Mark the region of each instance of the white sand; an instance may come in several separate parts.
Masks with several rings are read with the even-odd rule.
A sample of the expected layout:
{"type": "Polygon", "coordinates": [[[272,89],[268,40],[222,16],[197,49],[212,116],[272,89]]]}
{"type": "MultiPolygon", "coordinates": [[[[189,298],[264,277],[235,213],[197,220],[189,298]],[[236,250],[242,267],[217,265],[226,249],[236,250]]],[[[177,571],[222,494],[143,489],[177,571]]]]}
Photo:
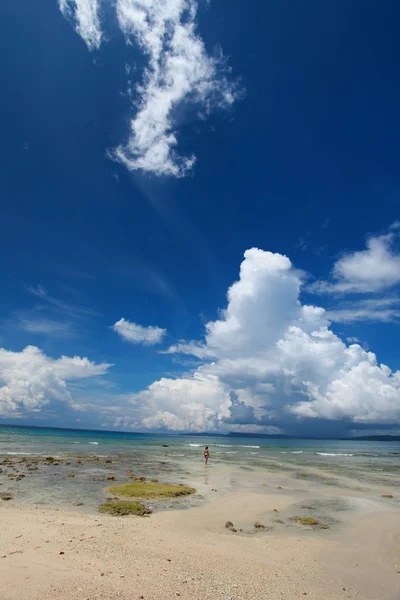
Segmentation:
{"type": "Polygon", "coordinates": [[[289,600],[308,597],[318,600],[354,599],[371,600],[400,600],[400,512],[387,510],[388,505],[382,502],[382,512],[369,513],[367,501],[363,513],[327,531],[305,531],[295,526],[278,526],[271,531],[256,534],[232,533],[223,527],[228,518],[239,528],[248,529],[253,522],[275,508],[282,512],[294,501],[292,495],[282,490],[282,494],[240,492],[228,494],[214,493],[207,504],[196,508],[158,513],[148,518],[128,517],[119,518],[31,508],[4,502],[0,503],[0,557],[0,595],[0,600],[115,600],[134,600],[142,597],[146,600],[163,600],[180,598],[188,600],[289,600]]]}

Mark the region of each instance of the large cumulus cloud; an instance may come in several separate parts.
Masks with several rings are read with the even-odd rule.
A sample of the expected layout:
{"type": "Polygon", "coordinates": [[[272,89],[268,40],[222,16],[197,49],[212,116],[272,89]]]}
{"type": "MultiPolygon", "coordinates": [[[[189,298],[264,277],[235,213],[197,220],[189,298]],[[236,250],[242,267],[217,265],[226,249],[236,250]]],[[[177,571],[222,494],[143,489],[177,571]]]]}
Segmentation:
{"type": "Polygon", "coordinates": [[[11,351],[0,348],[0,415],[10,417],[19,416],[25,412],[37,412],[53,402],[62,402],[73,403],[73,399],[67,382],[105,374],[111,365],[105,363],[95,364],[86,358],[62,356],[58,359],[53,359],[47,356],[38,348],[34,346],[28,346],[20,352],[11,351]]]}
{"type": "Polygon", "coordinates": [[[147,428],[165,428],[177,430],[229,430],[234,424],[264,427],[275,424],[291,415],[301,419],[317,418],[365,423],[398,423],[400,419],[400,372],[392,373],[388,366],[378,364],[376,357],[372,352],[367,352],[358,344],[348,345],[331,330],[327,315],[323,308],[301,304],[302,273],[296,270],[287,256],[252,248],[245,252],[238,279],[228,290],[226,308],[221,311],[219,319],[206,324],[204,340],[183,341],[167,349],[169,353],[191,354],[208,362],[203,363],[194,371],[178,379],[164,378],[151,384],[147,389],[132,396],[131,405],[137,415],[133,424],[147,428]]]}

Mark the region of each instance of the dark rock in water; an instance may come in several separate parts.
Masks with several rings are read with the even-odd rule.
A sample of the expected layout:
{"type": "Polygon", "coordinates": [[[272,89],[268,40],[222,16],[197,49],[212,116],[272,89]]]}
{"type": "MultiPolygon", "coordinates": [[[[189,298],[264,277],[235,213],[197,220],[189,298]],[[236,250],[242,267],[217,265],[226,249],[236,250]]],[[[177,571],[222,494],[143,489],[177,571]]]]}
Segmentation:
{"type": "Polygon", "coordinates": [[[110,481],[115,481],[115,476],[113,475],[109,475],[108,477],[107,475],[107,480],[110,481]]]}
{"type": "Polygon", "coordinates": [[[5,493],[0,495],[0,499],[6,501],[11,500],[14,498],[10,495],[5,493]]]}
{"type": "Polygon", "coordinates": [[[265,529],[265,526],[261,523],[257,521],[254,524],[254,528],[259,529],[265,529]]]}
{"type": "Polygon", "coordinates": [[[162,447],[169,447],[169,445],[167,444],[163,444],[162,447]]]}
{"type": "Polygon", "coordinates": [[[233,523],[231,521],[227,521],[225,524],[225,528],[230,529],[234,527],[233,523]]]}
{"type": "Polygon", "coordinates": [[[148,515],[153,512],[140,503],[136,502],[128,501],[114,501],[116,502],[105,503],[99,506],[99,512],[109,514],[115,516],[133,515],[142,516],[148,515]]]}
{"type": "Polygon", "coordinates": [[[295,516],[297,517],[292,517],[291,520],[293,520],[302,525],[307,526],[315,526],[320,525],[319,521],[313,518],[309,517],[303,517],[295,516]]]}
{"type": "Polygon", "coordinates": [[[73,502],[72,505],[75,506],[80,506],[84,505],[84,502],[73,502]]]}
{"type": "Polygon", "coordinates": [[[151,483],[158,483],[160,482],[156,479],[153,479],[152,478],[151,483]]]}
{"type": "Polygon", "coordinates": [[[112,462],[112,460],[109,460],[109,459],[104,462],[107,464],[113,463],[112,462]]]}

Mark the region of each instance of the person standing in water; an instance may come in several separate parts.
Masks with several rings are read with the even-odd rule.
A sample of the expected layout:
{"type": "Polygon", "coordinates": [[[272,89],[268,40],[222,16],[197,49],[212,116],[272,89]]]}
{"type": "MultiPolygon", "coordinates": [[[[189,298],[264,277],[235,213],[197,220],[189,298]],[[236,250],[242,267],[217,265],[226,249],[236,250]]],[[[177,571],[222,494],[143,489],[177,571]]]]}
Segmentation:
{"type": "Polygon", "coordinates": [[[209,455],[209,451],[208,446],[207,446],[204,451],[205,466],[206,465],[208,464],[209,455]]]}

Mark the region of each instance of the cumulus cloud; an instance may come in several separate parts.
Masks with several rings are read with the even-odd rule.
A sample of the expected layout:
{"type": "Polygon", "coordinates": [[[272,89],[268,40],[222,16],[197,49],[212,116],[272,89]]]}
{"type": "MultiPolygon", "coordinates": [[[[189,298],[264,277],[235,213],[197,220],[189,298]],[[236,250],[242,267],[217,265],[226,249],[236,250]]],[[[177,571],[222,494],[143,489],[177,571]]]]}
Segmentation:
{"type": "Polygon", "coordinates": [[[59,7],[64,17],[68,18],[73,23],[77,33],[81,36],[90,51],[100,48],[102,37],[102,33],[100,19],[100,0],[59,0],[59,7]]]}
{"type": "Polygon", "coordinates": [[[287,419],[320,418],[334,420],[343,419],[357,423],[398,423],[400,419],[400,372],[392,373],[388,366],[378,364],[375,354],[362,349],[358,343],[347,344],[332,331],[326,311],[322,308],[301,304],[302,274],[294,268],[288,257],[254,248],[245,252],[238,280],[228,290],[226,308],[220,312],[220,319],[206,324],[204,340],[181,343],[170,348],[170,352],[187,352],[206,360],[208,352],[213,359],[201,365],[191,373],[176,379],[165,377],[153,383],[145,390],[131,396],[129,404],[133,416],[126,419],[125,424],[134,428],[223,431],[249,426],[263,432],[287,419]]]}
{"type": "Polygon", "coordinates": [[[132,343],[138,344],[153,345],[161,342],[167,330],[156,326],[144,327],[123,318],[119,319],[112,327],[113,330],[126,340],[132,343]]]}
{"type": "Polygon", "coordinates": [[[68,381],[101,375],[106,373],[111,365],[106,363],[97,364],[93,363],[86,358],[74,357],[70,358],[63,356],[56,360],[47,356],[38,348],[34,346],[28,346],[19,353],[0,348],[0,416],[18,416],[25,411],[32,411],[37,412],[52,402],[67,402],[72,405],[73,399],[67,385],[68,381]]]}
{"type": "Polygon", "coordinates": [[[153,383],[145,390],[131,396],[130,402],[132,407],[137,410],[137,418],[125,418],[123,423],[134,429],[139,428],[156,429],[163,428],[179,431],[202,431],[215,429],[220,421],[230,416],[229,408],[230,404],[229,393],[217,377],[199,370],[190,376],[176,379],[163,378],[153,383]]]}
{"type": "Polygon", "coordinates": [[[119,24],[128,39],[134,40],[148,57],[148,65],[142,82],[138,88],[139,98],[139,108],[130,125],[130,135],[127,145],[116,148],[115,157],[131,170],[141,170],[160,175],[182,176],[191,169],[195,161],[195,156],[183,157],[177,154],[176,110],[191,103],[198,110],[209,112],[211,108],[231,105],[237,97],[235,87],[221,74],[222,58],[208,56],[203,42],[196,31],[196,19],[197,3],[193,0],[174,0],[167,2],[156,0],[117,0],[117,13],[119,24]]]}
{"type": "Polygon", "coordinates": [[[365,250],[347,253],[335,263],[332,274],[332,281],[318,281],[310,287],[310,291],[314,291],[318,293],[358,293],[379,292],[391,288],[400,282],[400,252],[398,246],[400,222],[395,222],[390,228],[388,233],[378,236],[370,236],[367,242],[365,250]]]}

